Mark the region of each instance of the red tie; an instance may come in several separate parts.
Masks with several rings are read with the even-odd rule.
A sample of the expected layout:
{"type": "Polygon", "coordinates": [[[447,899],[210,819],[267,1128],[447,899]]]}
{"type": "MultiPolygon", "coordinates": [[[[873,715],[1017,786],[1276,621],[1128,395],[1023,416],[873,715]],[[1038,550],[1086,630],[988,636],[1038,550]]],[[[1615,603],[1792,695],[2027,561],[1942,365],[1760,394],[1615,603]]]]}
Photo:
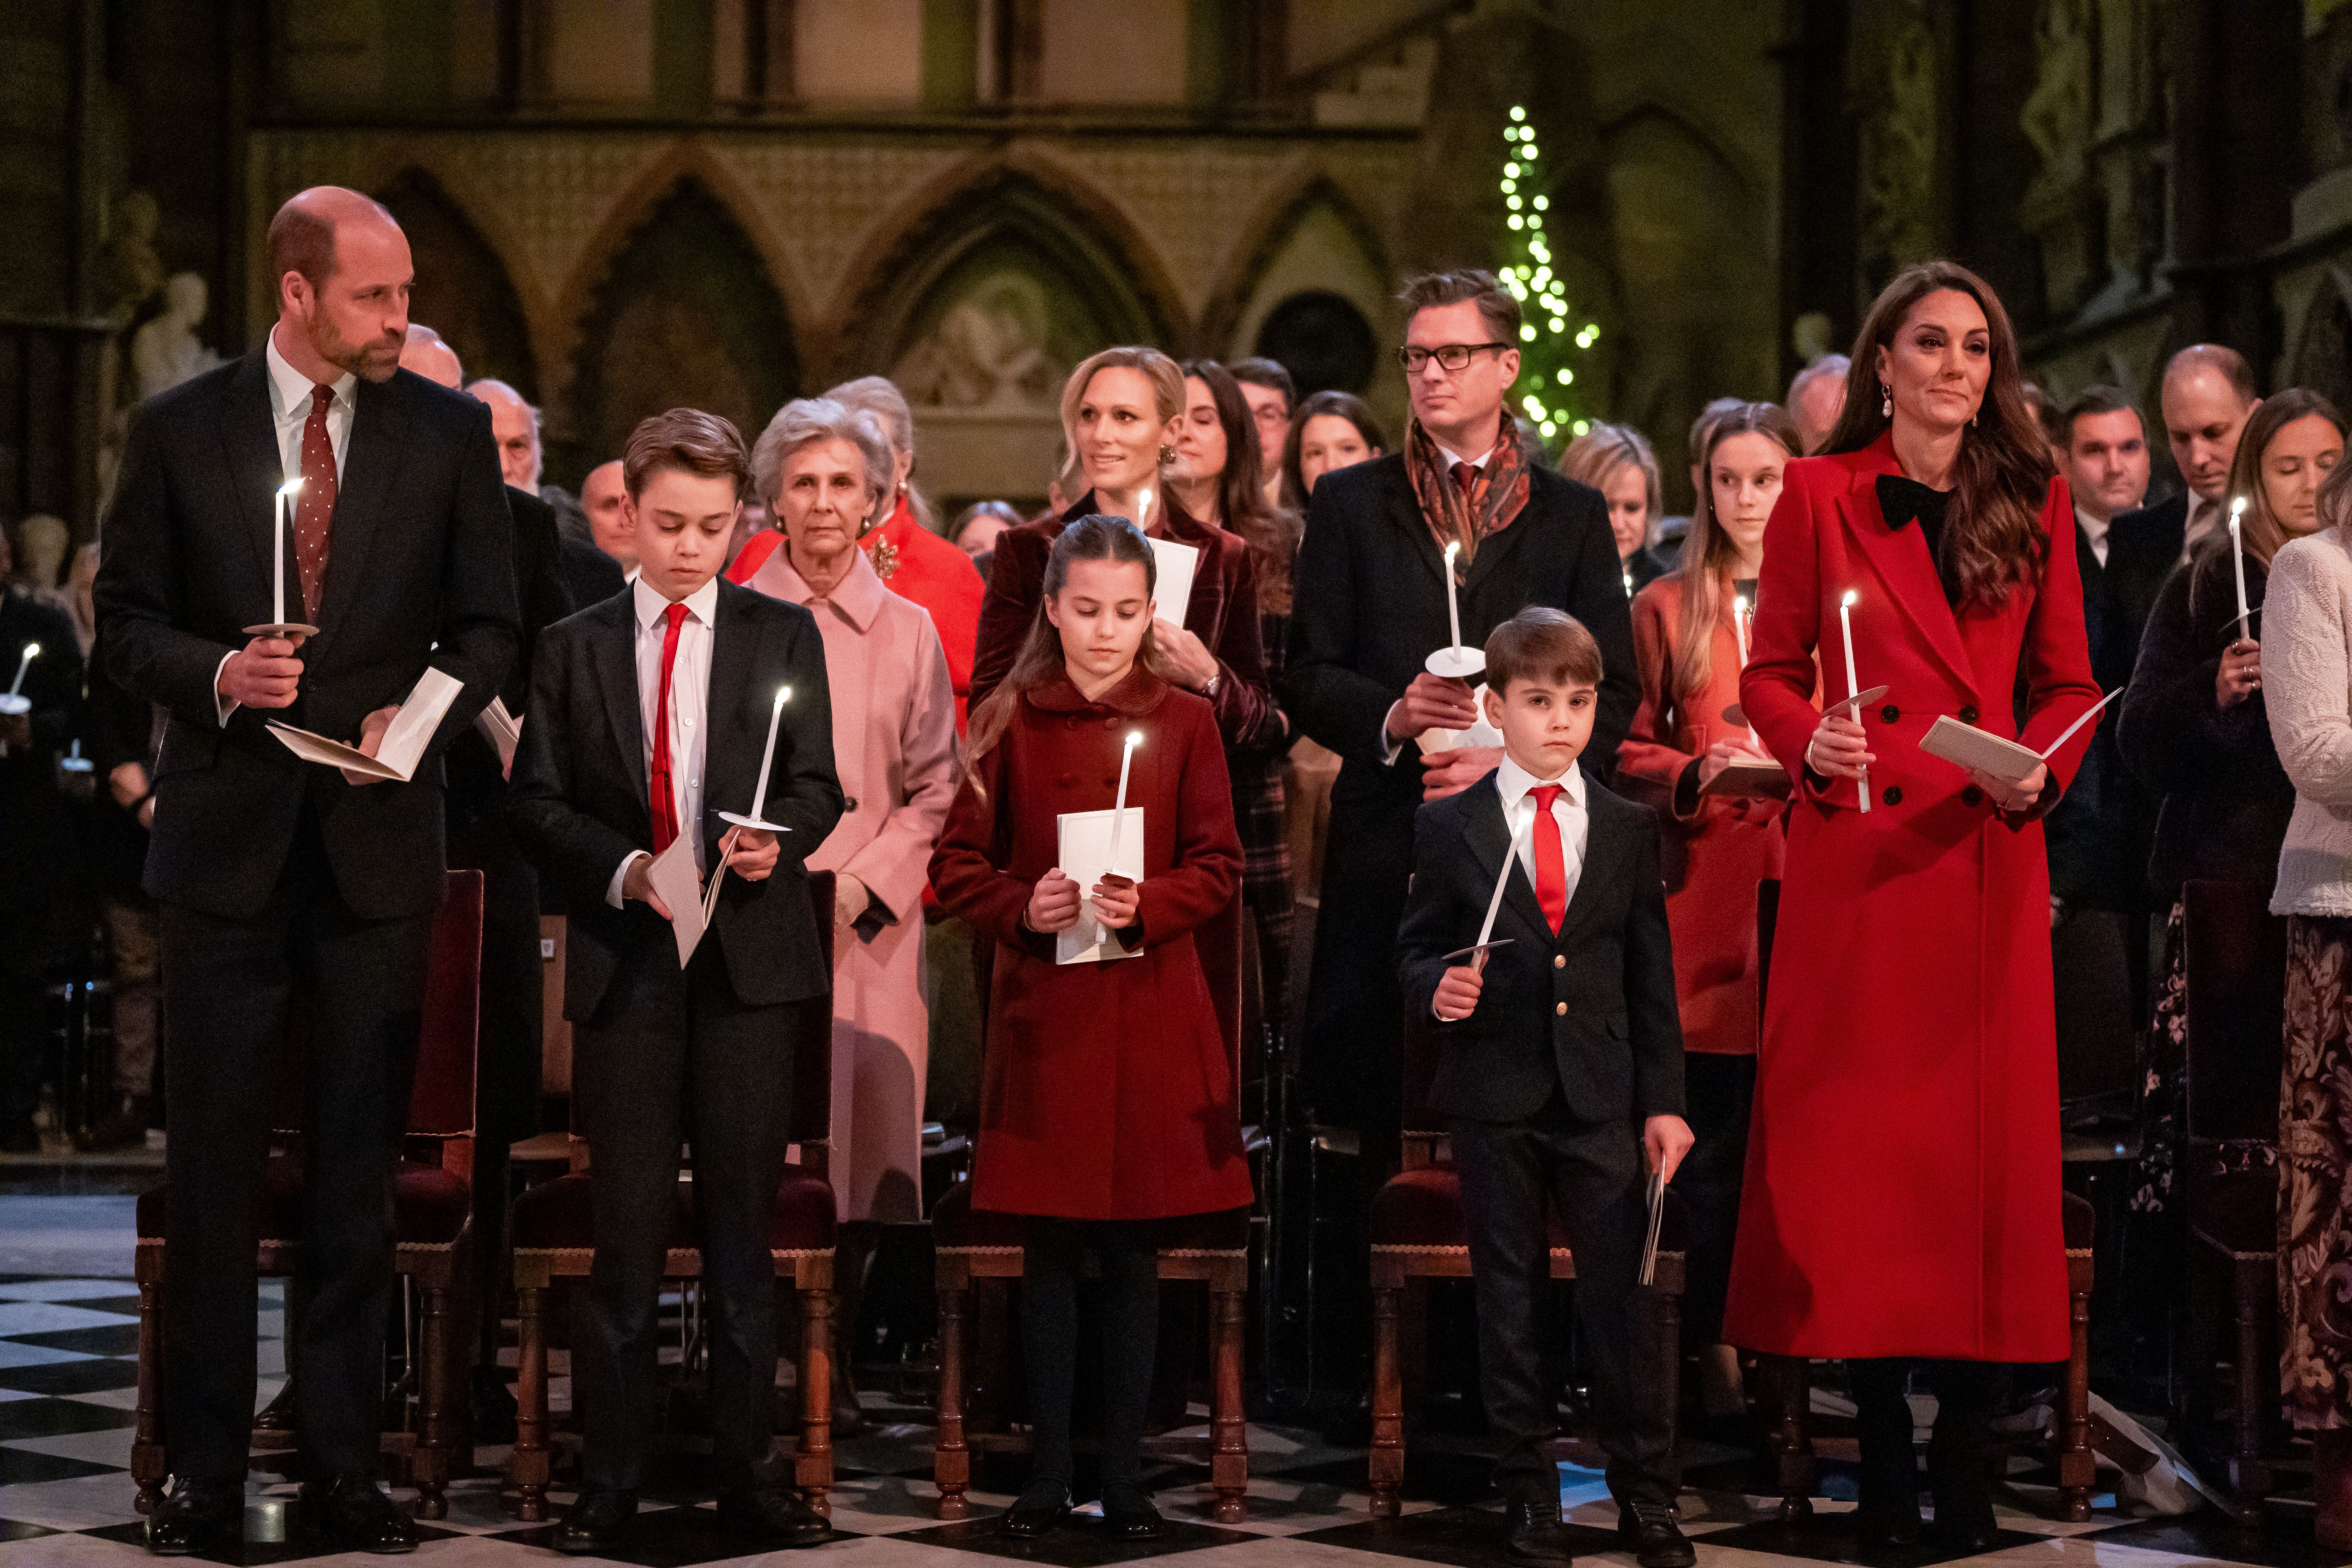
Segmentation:
{"type": "Polygon", "coordinates": [[[1466,461],[1457,461],[1452,465],[1451,475],[1457,488],[1466,500],[1471,498],[1476,482],[1478,469],[1466,461]]]}
{"type": "Polygon", "coordinates": [[[294,530],[297,562],[306,620],[316,624],[327,563],[329,538],[338,489],[338,478],[327,416],[334,396],[331,385],[314,385],[310,412],[303,427],[300,450],[301,487],[295,504],[294,530]]]}
{"type": "Polygon", "coordinates": [[[671,679],[679,640],[681,625],[688,612],[683,603],[671,603],[664,612],[667,622],[649,773],[653,848],[656,854],[666,850],[680,833],[673,783],[669,731],[669,704],[671,679]]]}
{"type": "Polygon", "coordinates": [[[1555,936],[1561,929],[1568,900],[1564,853],[1559,826],[1553,808],[1564,789],[1559,784],[1536,785],[1531,792],[1538,809],[1531,839],[1536,869],[1535,885],[1538,903],[1555,936]]]}

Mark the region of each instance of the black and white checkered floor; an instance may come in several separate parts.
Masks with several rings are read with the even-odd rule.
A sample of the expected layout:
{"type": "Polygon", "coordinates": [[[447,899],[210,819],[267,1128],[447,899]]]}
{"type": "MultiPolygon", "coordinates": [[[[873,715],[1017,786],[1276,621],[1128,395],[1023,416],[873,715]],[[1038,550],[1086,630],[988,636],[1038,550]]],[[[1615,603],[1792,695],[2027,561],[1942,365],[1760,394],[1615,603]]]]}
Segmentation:
{"type": "MultiPolygon", "coordinates": [[[[1198,1474],[1171,1469],[1159,1476],[1160,1503],[1173,1523],[1165,1538],[1142,1548],[1116,1546],[1090,1533],[1084,1520],[1042,1544],[1017,1547],[993,1537],[988,1517],[1009,1499],[976,1490],[973,1521],[943,1526],[932,1519],[928,1412],[868,1393],[869,1431],[839,1442],[835,1540],[807,1552],[841,1568],[952,1568],[960,1552],[1007,1557],[1058,1568],[1097,1568],[1153,1557],[1215,1555],[1203,1568],[1376,1568],[1384,1557],[1465,1566],[1503,1563],[1498,1518],[1477,1457],[1430,1441],[1414,1448],[1403,1519],[1376,1523],[1368,1516],[1363,1457],[1295,1428],[1253,1426],[1249,1521],[1238,1528],[1212,1525],[1198,1474]]],[[[136,1373],[136,1297],[127,1279],[0,1275],[0,1568],[121,1563],[142,1560],[129,1465],[136,1373]]],[[[2259,1531],[2238,1529],[2212,1510],[2182,1520],[2125,1520],[2106,1497],[2090,1524],[2057,1525],[2033,1511],[2049,1495],[2022,1472],[2003,1496],[2004,1544],[1983,1560],[2043,1568],[2160,1568],[2174,1563],[2219,1562],[2298,1568],[2315,1561],[2305,1512],[2276,1512],[2259,1531]]],[[[1704,1568],[1843,1562],[1885,1568],[1925,1568],[1949,1560],[1930,1551],[1861,1555],[1839,1524],[1846,1503],[1822,1500],[1816,1521],[1794,1534],[1773,1521],[1768,1500],[1744,1494],[1750,1461],[1732,1450],[1694,1446],[1682,1509],[1704,1568]]],[[[419,1560],[451,1565],[554,1561],[544,1527],[511,1519],[494,1468],[452,1486],[448,1519],[426,1527],[419,1560]]],[[[719,1525],[688,1463],[650,1486],[626,1561],[656,1568],[770,1560],[745,1557],[719,1525]]],[[[1563,1467],[1563,1500],[1587,1554],[1630,1568],[1631,1558],[1613,1551],[1613,1510],[1597,1474],[1563,1467]]],[[[267,1283],[259,1322],[264,1401],[281,1373],[279,1293],[267,1283]]],[[[297,1530],[289,1542],[247,1542],[245,1563],[360,1562],[306,1550],[297,1530]]],[[[255,1500],[290,1496],[293,1488],[257,1473],[255,1500]]],[[[1827,1489],[1851,1497],[1850,1478],[1832,1468],[1827,1489]]],[[[504,1450],[482,1449],[485,1465],[503,1465],[504,1450]]],[[[553,1404],[567,1403],[561,1375],[553,1404]]]]}

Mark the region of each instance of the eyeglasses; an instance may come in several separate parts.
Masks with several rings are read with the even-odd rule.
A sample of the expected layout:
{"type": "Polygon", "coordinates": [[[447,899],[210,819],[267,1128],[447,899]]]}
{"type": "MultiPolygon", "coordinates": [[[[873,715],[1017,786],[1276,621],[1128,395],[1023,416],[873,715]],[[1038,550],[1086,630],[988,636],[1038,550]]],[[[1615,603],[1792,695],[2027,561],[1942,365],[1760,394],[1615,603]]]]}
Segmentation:
{"type": "Polygon", "coordinates": [[[1473,344],[1450,344],[1431,348],[1417,346],[1402,346],[1396,351],[1397,361],[1409,374],[1418,373],[1433,358],[1447,372],[1458,372],[1467,367],[1475,353],[1482,351],[1503,351],[1514,346],[1502,341],[1473,344]]]}

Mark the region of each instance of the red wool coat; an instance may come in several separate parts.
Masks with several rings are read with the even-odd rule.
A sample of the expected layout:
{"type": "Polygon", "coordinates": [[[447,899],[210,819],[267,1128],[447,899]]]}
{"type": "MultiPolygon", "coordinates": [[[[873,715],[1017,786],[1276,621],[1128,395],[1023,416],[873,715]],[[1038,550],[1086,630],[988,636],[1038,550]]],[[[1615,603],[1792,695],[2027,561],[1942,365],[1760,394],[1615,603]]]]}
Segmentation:
{"type": "Polygon", "coordinates": [[[960,788],[929,868],[943,906],[995,940],[972,1203],[997,1212],[1088,1219],[1144,1219],[1246,1206],[1253,1194],[1241,1141],[1235,1069],[1211,1000],[1192,933],[1227,909],[1238,883],[1241,858],[1223,748],[1211,704],[1139,670],[1093,703],[1061,677],[1024,696],[1003,736],[960,788]],[[1142,807],[1145,875],[1139,885],[1142,956],[1066,966],[1053,963],[1054,941],[1019,923],[1034,882],[1057,863],[1057,814],[1112,807],[1125,735],[1134,729],[1145,736],[1132,759],[1127,804],[1142,807]]]}
{"type": "MultiPolygon", "coordinates": [[[[2040,521],[2049,549],[2041,590],[2016,589],[1997,607],[1972,601],[1954,616],[1916,524],[1890,531],[1875,500],[1875,479],[1899,469],[1886,437],[1865,451],[1792,461],[1769,528],[1750,658],[1740,689],[1747,714],[1796,781],[1725,1337],[1759,1352],[1823,1357],[1911,1356],[2040,1363],[2069,1353],[2045,851],[2040,822],[2004,820],[1958,767],[1917,749],[1937,715],[1947,713],[2041,751],[2099,698],[2085,644],[2068,491],[2053,480],[2040,521]],[[1850,589],[1857,680],[1890,689],[1862,715],[1873,752],[1871,811],[1860,814],[1853,780],[1812,789],[1801,759],[1815,726],[1815,652],[1828,700],[1847,695],[1838,607],[1850,589]],[[2029,715],[2021,736],[2013,724],[2012,694],[2023,677],[2029,715]]],[[[2050,761],[2062,787],[2092,740],[2087,726],[2050,761]]]]}
{"type": "Polygon", "coordinates": [[[1756,1051],[1759,1020],[1755,902],[1759,881],[1781,876],[1784,838],[1779,801],[1696,795],[1696,778],[1685,788],[1685,772],[1717,742],[1748,742],[1748,731],[1725,721],[1721,714],[1739,698],[1739,652],[1730,590],[1726,587],[1714,635],[1708,684],[1687,703],[1670,695],[1673,662],[1682,644],[1685,574],[1677,572],[1643,587],[1632,607],[1641,700],[1627,738],[1619,748],[1615,769],[1620,792],[1657,810],[1677,993],[1686,1050],[1750,1056],[1756,1051]]]}

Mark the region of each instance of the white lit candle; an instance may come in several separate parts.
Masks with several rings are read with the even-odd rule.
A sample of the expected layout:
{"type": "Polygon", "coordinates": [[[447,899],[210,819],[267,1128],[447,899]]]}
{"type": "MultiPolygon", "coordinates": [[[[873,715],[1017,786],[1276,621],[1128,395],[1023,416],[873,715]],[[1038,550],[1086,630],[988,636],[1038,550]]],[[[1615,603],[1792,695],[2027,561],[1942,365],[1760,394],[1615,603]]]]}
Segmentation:
{"type": "Polygon", "coordinates": [[[772,768],[773,752],[777,738],[782,710],[789,698],[792,688],[784,686],[778,690],[772,711],[772,719],[756,787],[752,816],[754,821],[764,822],[764,802],[772,768]]]}
{"type": "Polygon", "coordinates": [[[1487,945],[1512,869],[1517,863],[1520,847],[1533,822],[1536,809],[1531,794],[1524,798],[1528,807],[1511,836],[1479,934],[1478,946],[1483,948],[1487,945]]]}
{"type": "Polygon", "coordinates": [[[1459,541],[1448,542],[1444,553],[1445,583],[1452,650],[1457,655],[1461,653],[1462,647],[1454,564],[1461,547],[1459,541]]]}
{"type": "Polygon", "coordinates": [[[1106,867],[1106,875],[1118,875],[1118,866],[1123,826],[1125,796],[1127,793],[1132,755],[1143,738],[1139,731],[1130,731],[1125,739],[1114,806],[1108,855],[1106,867]]]}
{"type": "Polygon", "coordinates": [[[16,671],[6,695],[12,698],[17,697],[30,662],[40,653],[40,646],[37,642],[25,645],[16,671]]]}
{"type": "MultiPolygon", "coordinates": [[[[1743,672],[1749,657],[1748,626],[1750,611],[1748,601],[1744,595],[1735,595],[1734,609],[1734,621],[1740,668],[1743,672]]],[[[1761,751],[1760,740],[1752,725],[1748,726],[1751,750],[1761,751]]]]}
{"type": "Polygon", "coordinates": [[[2241,521],[2246,506],[2245,498],[2240,497],[2232,500],[2229,520],[2229,525],[2233,552],[2238,615],[2239,637],[2251,636],[2250,614],[2246,587],[2241,521]]]}
{"type": "MultiPolygon", "coordinates": [[[[1849,700],[1859,693],[1860,688],[1856,677],[1850,613],[1859,595],[1850,589],[1843,596],[1840,607],[1846,678],[1848,684],[1849,700]]],[[[1871,793],[1866,765],[1862,770],[1858,781],[1859,810],[1865,815],[1871,810],[1871,793]]],[[[1850,715],[1858,725],[1862,722],[1859,705],[1850,707],[1850,715]]]]}
{"type": "Polygon", "coordinates": [[[289,503],[303,483],[299,477],[288,480],[277,490],[275,502],[276,519],[273,543],[273,600],[272,626],[287,626],[284,600],[284,563],[285,542],[289,526],[289,503]]]}

